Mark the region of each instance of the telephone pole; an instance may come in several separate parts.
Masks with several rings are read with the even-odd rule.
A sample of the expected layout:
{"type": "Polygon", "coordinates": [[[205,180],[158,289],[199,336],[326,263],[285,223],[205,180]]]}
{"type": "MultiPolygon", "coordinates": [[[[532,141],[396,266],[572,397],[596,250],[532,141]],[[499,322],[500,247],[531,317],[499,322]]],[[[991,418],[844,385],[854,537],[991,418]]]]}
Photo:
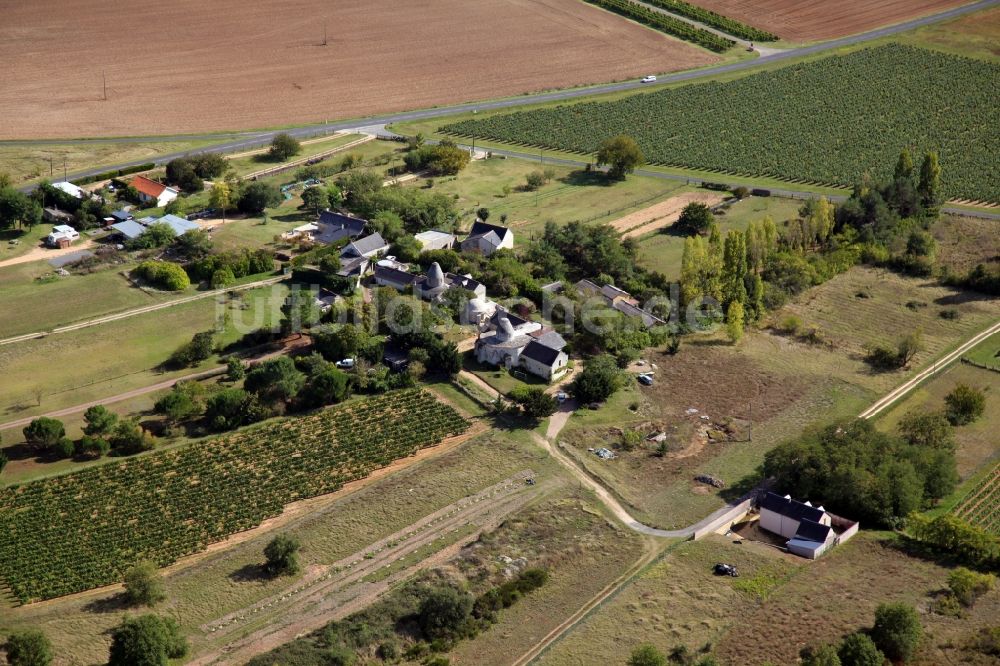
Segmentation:
{"type": "Polygon", "coordinates": [[[748,431],[748,441],[752,443],[752,402],[748,404],[748,416],[749,420],[748,431]]]}
{"type": "Polygon", "coordinates": [[[103,97],[104,101],[107,101],[107,97],[106,74],[106,70],[102,70],[103,92],[103,97]]]}
{"type": "Polygon", "coordinates": [[[327,27],[325,23],[324,25],[324,33],[323,46],[327,46],[328,45],[327,32],[327,27]]]}

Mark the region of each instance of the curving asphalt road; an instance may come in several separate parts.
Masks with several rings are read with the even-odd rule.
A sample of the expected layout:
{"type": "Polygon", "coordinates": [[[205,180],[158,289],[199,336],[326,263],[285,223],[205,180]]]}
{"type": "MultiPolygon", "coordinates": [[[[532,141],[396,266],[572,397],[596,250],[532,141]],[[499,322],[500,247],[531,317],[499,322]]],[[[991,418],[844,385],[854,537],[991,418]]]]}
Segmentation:
{"type": "MultiPolygon", "coordinates": [[[[159,156],[154,161],[160,165],[178,157],[195,152],[231,152],[269,141],[276,133],[285,132],[300,137],[321,133],[454,115],[477,110],[493,110],[538,103],[567,100],[599,94],[640,89],[644,85],[636,80],[588,87],[525,95],[513,98],[471,103],[320,124],[288,130],[273,130],[241,133],[227,132],[213,134],[134,137],[112,140],[116,142],[166,141],[236,137],[198,151],[179,151],[159,156]]],[[[659,83],[675,83],[713,75],[752,69],[764,64],[789,60],[836,49],[845,46],[866,42],[953,18],[996,5],[1000,0],[981,0],[967,5],[860,34],[771,54],[755,59],[667,75],[659,78],[659,83]]],[[[150,161],[144,158],[113,165],[108,165],[69,174],[71,179],[89,176],[106,171],[139,165],[150,161]]],[[[1,141],[0,145],[28,145],[92,143],[96,140],[1,141]]],[[[34,186],[25,186],[23,190],[29,190],[34,186]]]]}

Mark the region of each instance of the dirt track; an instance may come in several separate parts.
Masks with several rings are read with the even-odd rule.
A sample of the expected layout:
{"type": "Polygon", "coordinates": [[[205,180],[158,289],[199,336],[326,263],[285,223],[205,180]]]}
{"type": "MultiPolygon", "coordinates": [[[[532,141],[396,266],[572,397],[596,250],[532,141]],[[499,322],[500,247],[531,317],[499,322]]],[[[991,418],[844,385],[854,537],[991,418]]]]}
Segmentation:
{"type": "Polygon", "coordinates": [[[692,192],[675,196],[646,208],[613,221],[611,225],[618,231],[622,233],[622,238],[638,237],[674,223],[678,219],[683,208],[690,203],[695,202],[705,203],[710,206],[723,200],[723,195],[717,193],[703,192],[692,192]]]}
{"type": "Polygon", "coordinates": [[[967,0],[838,0],[834,2],[830,0],[699,0],[698,5],[769,31],[788,41],[805,42],[835,38],[858,33],[966,4],[967,0]]]}
{"type": "Polygon", "coordinates": [[[247,658],[275,648],[303,633],[315,629],[367,606],[395,584],[411,576],[418,570],[442,563],[455,556],[463,545],[475,539],[484,531],[496,528],[505,517],[521,507],[539,492],[538,488],[528,491],[524,480],[535,475],[529,471],[525,471],[480,492],[441,509],[404,529],[330,566],[311,571],[292,588],[252,606],[237,611],[201,627],[207,633],[237,631],[240,627],[253,626],[258,613],[272,614],[265,626],[245,637],[232,642],[224,648],[203,654],[190,663],[194,666],[244,663],[247,658]],[[450,546],[409,566],[405,566],[383,578],[372,581],[371,577],[415,554],[422,548],[469,526],[476,526],[475,530],[450,546]]]}
{"type": "Polygon", "coordinates": [[[6,2],[0,30],[0,60],[5,63],[0,101],[0,138],[31,138],[125,136],[255,128],[362,116],[626,78],[717,63],[719,57],[575,0],[443,0],[403,3],[380,0],[259,0],[250,4],[241,0],[179,0],[169,3],[132,3],[125,12],[119,4],[93,0],[61,0],[57,2],[6,2]],[[102,70],[107,78],[107,100],[103,99],[102,70]]]}

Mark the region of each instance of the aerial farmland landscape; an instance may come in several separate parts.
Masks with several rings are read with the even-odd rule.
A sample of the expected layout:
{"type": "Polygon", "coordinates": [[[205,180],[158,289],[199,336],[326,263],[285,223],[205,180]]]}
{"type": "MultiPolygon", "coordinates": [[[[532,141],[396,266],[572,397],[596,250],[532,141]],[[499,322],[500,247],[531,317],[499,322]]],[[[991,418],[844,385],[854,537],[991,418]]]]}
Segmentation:
{"type": "Polygon", "coordinates": [[[92,0],[0,2],[0,665],[15,666],[911,666],[1000,663],[1000,0],[498,0],[177,2],[128,6],[92,0]]]}

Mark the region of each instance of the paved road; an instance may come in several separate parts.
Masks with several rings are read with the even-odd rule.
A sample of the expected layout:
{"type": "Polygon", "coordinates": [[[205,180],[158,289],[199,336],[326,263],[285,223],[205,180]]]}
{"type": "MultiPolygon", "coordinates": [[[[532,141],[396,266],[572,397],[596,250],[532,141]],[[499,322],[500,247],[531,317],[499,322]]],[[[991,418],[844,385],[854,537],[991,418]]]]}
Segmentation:
{"type": "MultiPolygon", "coordinates": [[[[526,95],[513,98],[471,103],[334,122],[281,131],[300,137],[309,136],[322,132],[353,130],[363,127],[454,115],[477,110],[491,110],[536,103],[568,100],[597,94],[641,89],[644,85],[635,81],[526,95]]],[[[1000,0],[979,0],[978,2],[860,34],[771,54],[755,59],[663,76],[658,79],[660,83],[682,82],[706,76],[752,69],[764,64],[783,61],[833,50],[844,46],[866,42],[953,18],[996,5],[1000,0]]],[[[279,130],[239,134],[221,133],[213,136],[229,138],[217,145],[206,148],[199,152],[231,152],[247,148],[268,140],[279,130]]],[[[79,178],[114,169],[125,168],[148,162],[147,157],[114,165],[107,165],[71,174],[70,178],[79,178]]],[[[196,135],[176,135],[119,139],[114,141],[129,142],[184,140],[213,138],[210,134],[196,135]]],[[[62,140],[58,141],[28,141],[4,142],[0,145],[43,145],[47,143],[73,144],[93,142],[93,140],[62,140]]],[[[154,162],[160,164],[195,151],[179,151],[157,157],[154,162]]]]}

